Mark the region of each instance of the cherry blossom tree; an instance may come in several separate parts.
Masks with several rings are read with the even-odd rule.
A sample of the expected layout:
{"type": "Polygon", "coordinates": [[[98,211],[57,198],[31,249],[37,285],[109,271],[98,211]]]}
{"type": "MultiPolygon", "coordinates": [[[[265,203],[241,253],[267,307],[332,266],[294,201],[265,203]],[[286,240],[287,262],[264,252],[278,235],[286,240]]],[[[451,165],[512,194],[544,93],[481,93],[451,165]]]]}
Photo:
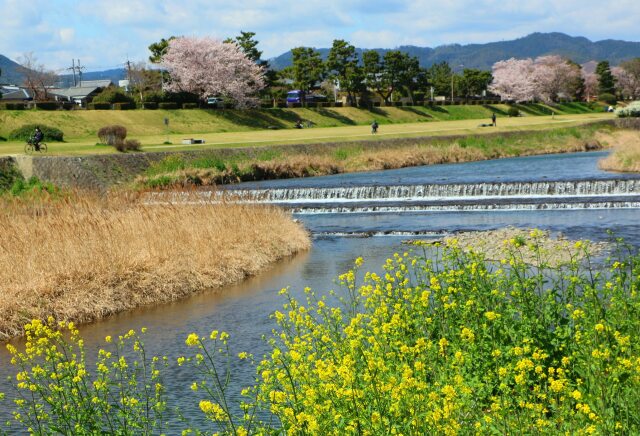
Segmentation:
{"type": "Polygon", "coordinates": [[[556,102],[560,97],[573,98],[582,93],[583,83],[579,66],[557,55],[539,57],[534,60],[529,58],[520,60],[513,58],[508,60],[495,63],[493,67],[493,81],[488,90],[498,95],[504,100],[513,100],[520,102],[538,100],[548,103],[556,102]]]}
{"type": "Polygon", "coordinates": [[[622,66],[623,67],[615,67],[611,68],[611,71],[616,80],[616,82],[618,89],[622,94],[626,98],[638,98],[640,95],[640,78],[635,75],[622,66]]]}
{"type": "Polygon", "coordinates": [[[162,64],[170,76],[169,82],[165,84],[165,90],[172,92],[190,92],[198,95],[203,99],[213,96],[223,96],[234,101],[238,108],[258,105],[257,92],[264,87],[264,68],[258,65],[246,56],[238,45],[234,43],[226,43],[212,38],[180,37],[170,41],[166,52],[162,57],[162,64]]]}
{"type": "Polygon", "coordinates": [[[598,80],[598,76],[593,72],[586,72],[583,68],[582,72],[582,76],[584,81],[585,87],[585,93],[587,101],[589,101],[593,97],[598,95],[599,91],[598,80]]]}
{"type": "Polygon", "coordinates": [[[500,96],[504,100],[513,100],[517,102],[532,101],[535,97],[535,84],[533,80],[534,62],[530,59],[524,59],[520,60],[513,58],[508,60],[496,62],[492,68],[493,82],[489,87],[489,91],[500,96]]]}
{"type": "Polygon", "coordinates": [[[556,102],[560,97],[573,98],[576,93],[576,84],[580,77],[580,67],[557,55],[537,57],[533,64],[532,78],[534,85],[535,99],[548,103],[556,102]]]}

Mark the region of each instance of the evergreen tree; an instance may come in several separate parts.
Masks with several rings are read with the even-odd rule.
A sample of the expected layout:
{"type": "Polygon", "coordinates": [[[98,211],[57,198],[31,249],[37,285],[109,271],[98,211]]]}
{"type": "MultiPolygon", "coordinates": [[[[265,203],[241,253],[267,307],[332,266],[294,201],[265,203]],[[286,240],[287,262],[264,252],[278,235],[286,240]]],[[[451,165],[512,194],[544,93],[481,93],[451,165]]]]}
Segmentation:
{"type": "Polygon", "coordinates": [[[361,91],[363,86],[363,71],[359,64],[359,60],[354,46],[343,40],[334,40],[327,59],[326,65],[329,73],[329,77],[339,82],[340,88],[346,91],[348,96],[348,102],[351,104],[355,103],[355,93],[361,91]]]}
{"type": "Polygon", "coordinates": [[[429,79],[432,86],[433,86],[435,95],[449,95],[451,91],[451,84],[453,72],[449,64],[445,61],[440,63],[434,64],[428,69],[429,73],[429,79]]]}
{"type": "Polygon", "coordinates": [[[615,95],[616,91],[615,86],[615,79],[611,71],[609,61],[602,61],[597,64],[596,73],[598,77],[599,89],[600,94],[610,94],[615,95]]]}
{"type": "Polygon", "coordinates": [[[294,81],[294,86],[304,92],[303,95],[311,89],[319,82],[323,80],[325,73],[325,65],[322,60],[319,52],[313,48],[307,47],[298,47],[292,49],[292,66],[283,70],[283,74],[294,81]]]}

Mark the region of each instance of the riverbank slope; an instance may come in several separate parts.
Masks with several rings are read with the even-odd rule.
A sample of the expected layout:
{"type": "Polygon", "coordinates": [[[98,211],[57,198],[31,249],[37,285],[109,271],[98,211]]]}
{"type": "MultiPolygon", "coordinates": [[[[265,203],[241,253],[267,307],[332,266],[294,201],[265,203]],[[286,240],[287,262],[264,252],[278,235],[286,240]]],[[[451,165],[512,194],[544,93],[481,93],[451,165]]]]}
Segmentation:
{"type": "Polygon", "coordinates": [[[56,319],[84,323],[138,307],[176,300],[204,290],[216,289],[257,273],[275,261],[310,248],[308,233],[285,212],[276,208],[221,204],[204,207],[194,205],[164,206],[160,207],[145,205],[135,196],[119,195],[108,200],[85,196],[72,196],[63,200],[44,199],[29,201],[0,199],[0,248],[0,281],[3,290],[0,294],[0,341],[21,335],[23,326],[32,319],[45,319],[50,316],[56,319]]]}

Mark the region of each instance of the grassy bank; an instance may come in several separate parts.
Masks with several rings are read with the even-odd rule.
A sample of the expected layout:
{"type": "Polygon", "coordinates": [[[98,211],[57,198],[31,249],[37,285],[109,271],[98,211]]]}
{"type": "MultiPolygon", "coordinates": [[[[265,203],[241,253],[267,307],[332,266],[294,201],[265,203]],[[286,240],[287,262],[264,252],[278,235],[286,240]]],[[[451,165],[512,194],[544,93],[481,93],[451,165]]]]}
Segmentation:
{"type": "Polygon", "coordinates": [[[139,187],[157,188],[179,185],[209,185],[242,181],[302,177],[350,172],[400,168],[411,166],[471,161],[538,154],[592,150],[601,148],[600,135],[610,130],[611,126],[589,125],[585,126],[495,135],[477,135],[464,137],[432,139],[419,138],[404,140],[402,144],[392,143],[386,146],[376,142],[368,143],[352,143],[342,146],[310,148],[302,152],[286,152],[276,148],[270,148],[254,157],[241,153],[228,158],[223,158],[214,154],[197,158],[188,158],[177,154],[151,166],[136,182],[139,187]]]}
{"type": "MultiPolygon", "coordinates": [[[[243,111],[227,110],[143,110],[121,111],[48,111],[36,110],[14,111],[0,110],[0,154],[22,153],[24,144],[16,141],[4,141],[13,130],[28,124],[37,124],[58,127],[64,134],[65,144],[55,144],[50,153],[75,153],[79,151],[98,153],[114,152],[110,147],[94,147],[98,141],[97,130],[107,125],[118,124],[127,128],[128,137],[140,140],[144,146],[158,146],[168,141],[175,145],[187,136],[206,139],[207,143],[230,142],[224,134],[233,133],[254,133],[266,130],[269,135],[284,130],[292,133],[296,120],[301,119],[310,122],[314,131],[318,128],[365,127],[375,119],[382,127],[400,124],[435,123],[442,121],[489,120],[494,111],[500,119],[506,118],[507,105],[456,105],[450,106],[418,107],[390,107],[374,108],[370,110],[357,108],[269,109],[243,111]],[[169,120],[169,125],[165,126],[164,119],[169,120]]],[[[555,109],[555,115],[600,115],[588,106],[575,103],[576,107],[566,104],[555,109]]],[[[551,115],[551,108],[544,111],[536,105],[522,106],[521,113],[525,119],[533,115],[551,115]]],[[[257,139],[249,134],[248,140],[257,139]]],[[[243,142],[240,135],[237,142],[243,142]]]]}
{"type": "Polygon", "coordinates": [[[119,196],[106,200],[83,196],[73,196],[64,201],[41,200],[26,202],[14,199],[0,198],[0,263],[3,267],[0,271],[0,339],[21,335],[24,323],[33,318],[45,319],[49,316],[62,320],[85,322],[136,307],[174,300],[202,290],[217,288],[258,272],[274,261],[309,248],[309,239],[302,227],[292,222],[288,214],[278,209],[221,204],[213,207],[181,206],[146,207],[134,197],[119,196]]]}
{"type": "Polygon", "coordinates": [[[611,143],[614,147],[613,152],[606,158],[600,161],[599,165],[601,169],[609,171],[626,172],[640,172],[640,130],[625,130],[611,134],[611,143]]]}

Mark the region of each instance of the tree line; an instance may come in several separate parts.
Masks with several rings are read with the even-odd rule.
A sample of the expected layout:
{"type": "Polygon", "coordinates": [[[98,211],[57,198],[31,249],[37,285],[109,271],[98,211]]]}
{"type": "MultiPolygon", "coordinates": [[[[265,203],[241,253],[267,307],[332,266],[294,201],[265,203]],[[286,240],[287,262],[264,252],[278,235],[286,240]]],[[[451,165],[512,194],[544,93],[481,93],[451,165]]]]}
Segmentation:
{"type": "MultiPolygon", "coordinates": [[[[418,58],[400,50],[389,50],[382,55],[374,50],[365,50],[360,54],[353,44],[341,39],[334,40],[326,58],[322,58],[319,51],[310,47],[296,47],[291,50],[292,64],[277,72],[263,58],[254,32],[241,31],[239,35],[222,41],[206,37],[169,37],[149,45],[151,68],[145,62],[131,63],[126,70],[130,85],[128,93],[109,88],[95,101],[110,102],[202,102],[208,97],[223,97],[237,107],[255,106],[262,99],[276,101],[285,98],[288,90],[295,89],[303,91],[302,96],[315,92],[345,96],[348,105],[369,104],[376,98],[387,104],[403,98],[412,102],[430,100],[437,96],[444,96],[448,99],[467,99],[488,94],[510,101],[540,101],[551,103],[563,100],[579,101],[597,98],[604,101],[640,98],[640,58],[632,59],[612,68],[607,61],[601,61],[593,72],[568,59],[555,55],[543,56],[533,59],[512,59],[496,62],[490,72],[442,62],[426,68],[419,64],[418,58]]],[[[37,100],[47,100],[54,75],[35,60],[33,53],[25,56],[23,65],[24,83],[37,100]]]]}

